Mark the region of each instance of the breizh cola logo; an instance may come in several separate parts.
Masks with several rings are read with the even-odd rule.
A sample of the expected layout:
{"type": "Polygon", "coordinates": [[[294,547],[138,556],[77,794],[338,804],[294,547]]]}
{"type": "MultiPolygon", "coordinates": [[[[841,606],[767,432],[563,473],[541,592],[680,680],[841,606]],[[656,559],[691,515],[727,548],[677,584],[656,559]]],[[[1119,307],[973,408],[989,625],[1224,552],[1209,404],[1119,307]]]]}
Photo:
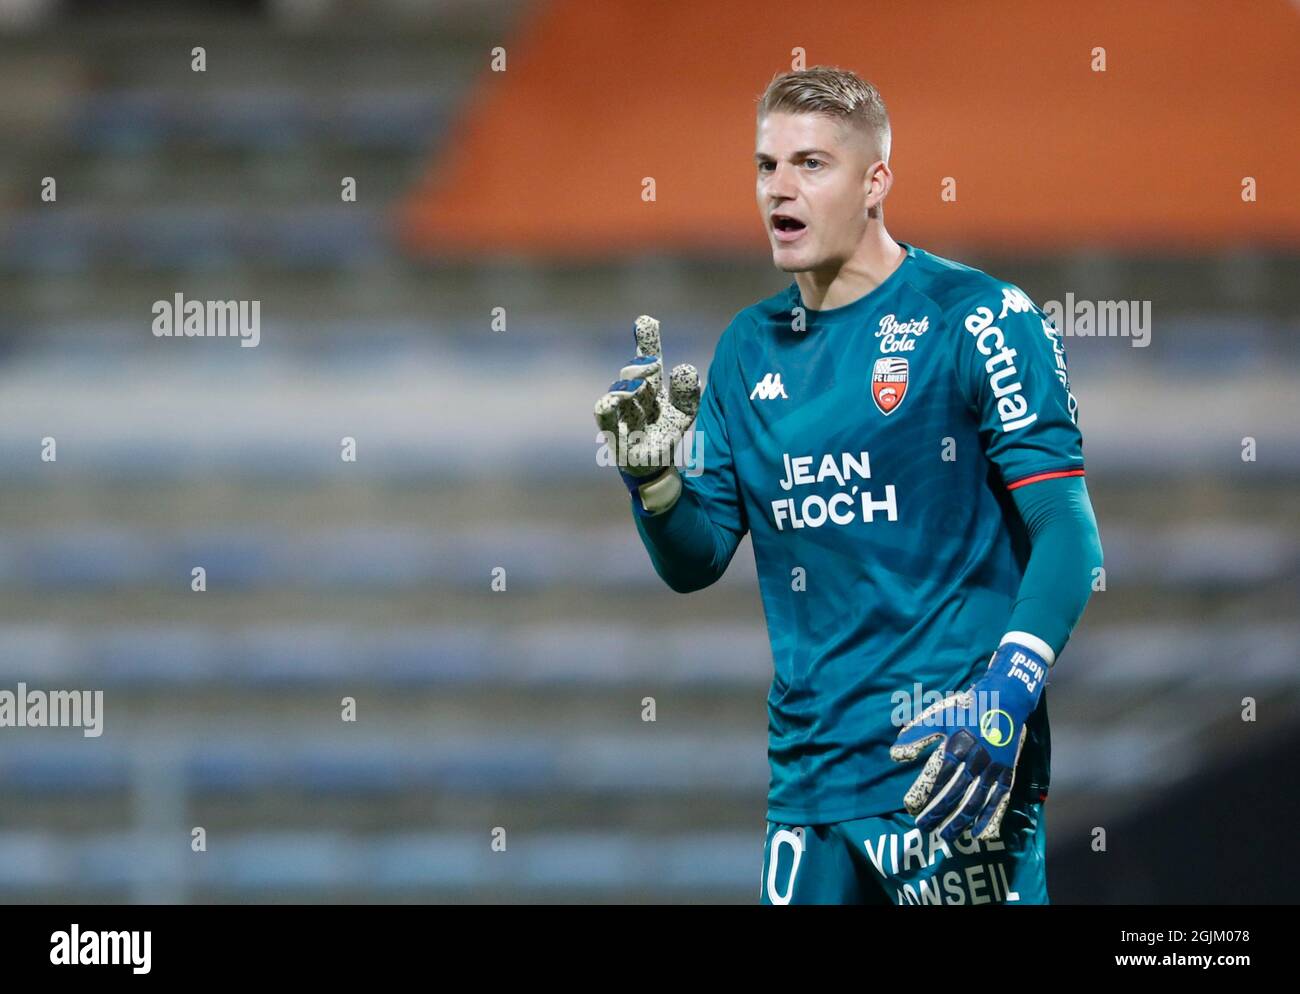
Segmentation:
{"type": "Polygon", "coordinates": [[[916,338],[929,330],[928,317],[923,317],[919,320],[899,321],[895,314],[888,314],[881,319],[875,337],[880,339],[880,352],[891,353],[913,351],[916,345],[916,338]]]}

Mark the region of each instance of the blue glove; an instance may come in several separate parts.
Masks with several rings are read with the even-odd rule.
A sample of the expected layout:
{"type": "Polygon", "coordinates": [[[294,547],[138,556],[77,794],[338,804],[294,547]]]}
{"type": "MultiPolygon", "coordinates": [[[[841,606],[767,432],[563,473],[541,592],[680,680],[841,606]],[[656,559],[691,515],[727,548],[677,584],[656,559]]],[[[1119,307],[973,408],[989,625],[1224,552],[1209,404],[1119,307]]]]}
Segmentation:
{"type": "Polygon", "coordinates": [[[923,832],[938,830],[942,839],[950,844],[969,826],[973,840],[998,839],[1026,732],[1024,724],[1039,702],[1050,665],[1039,653],[1015,641],[1004,642],[991,658],[987,672],[964,693],[951,695],[925,709],[904,726],[889,752],[893,761],[911,762],[935,742],[941,743],[904,797],[905,806],[923,832]]]}

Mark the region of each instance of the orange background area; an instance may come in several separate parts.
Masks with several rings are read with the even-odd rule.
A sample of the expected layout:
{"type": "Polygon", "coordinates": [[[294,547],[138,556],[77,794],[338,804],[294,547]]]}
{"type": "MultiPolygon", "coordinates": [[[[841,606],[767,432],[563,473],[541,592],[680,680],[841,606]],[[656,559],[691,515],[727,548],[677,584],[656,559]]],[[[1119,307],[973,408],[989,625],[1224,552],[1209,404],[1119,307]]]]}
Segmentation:
{"type": "Polygon", "coordinates": [[[508,71],[487,72],[440,147],[442,156],[402,209],[402,233],[411,249],[442,255],[533,253],[575,259],[662,250],[766,253],[767,240],[754,201],[754,113],[756,100],[773,75],[790,67],[794,46],[806,49],[805,64],[850,68],[879,86],[892,117],[895,183],[886,208],[891,234],[922,246],[975,245],[1014,250],[1089,246],[1184,251],[1243,245],[1300,247],[1300,9],[1282,0],[1239,2],[1131,2],[792,3],[787,0],[646,3],[642,0],[557,0],[539,7],[506,41],[508,71]],[[1240,184],[1247,175],[1257,179],[1257,203],[1243,203],[1240,184]],[[939,200],[944,176],[957,179],[957,202],[939,200]],[[642,178],[657,180],[657,202],[641,201],[642,178]],[[1091,71],[1093,46],[1106,48],[1107,71],[1091,71]]]}

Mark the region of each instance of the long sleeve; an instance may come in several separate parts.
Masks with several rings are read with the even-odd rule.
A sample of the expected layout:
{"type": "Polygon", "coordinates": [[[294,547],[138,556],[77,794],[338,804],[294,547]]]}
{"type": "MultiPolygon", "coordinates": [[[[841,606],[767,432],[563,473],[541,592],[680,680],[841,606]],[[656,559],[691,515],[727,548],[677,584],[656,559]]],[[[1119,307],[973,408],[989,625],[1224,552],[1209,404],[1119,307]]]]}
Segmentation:
{"type": "Polygon", "coordinates": [[[1104,561],[1096,520],[1083,477],[1060,477],[1041,480],[1011,491],[1029,534],[1032,549],[1007,630],[1030,633],[1045,641],[1059,657],[1090,597],[1095,571],[1104,561]]]}
{"type": "Polygon", "coordinates": [[[1024,521],[1031,543],[1030,556],[1004,638],[1021,640],[1032,648],[1048,650],[1050,664],[1065,645],[1091,594],[1094,570],[1102,564],[1102,549],[1084,478],[1084,461],[1076,398],[1071,391],[1062,335],[1020,289],[1005,283],[999,299],[987,291],[971,301],[958,343],[957,379],[979,421],[986,455],[998,470],[1024,521]]]}
{"type": "Polygon", "coordinates": [[[689,593],[711,585],[722,576],[735,553],[743,534],[713,523],[695,492],[685,486],[680,497],[668,512],[652,517],[634,516],[640,536],[657,573],[671,589],[679,593],[689,593]]]}
{"type": "Polygon", "coordinates": [[[709,371],[693,433],[694,462],[682,477],[682,493],[674,505],[667,511],[649,518],[633,514],[640,535],[658,575],[675,591],[686,594],[712,584],[723,575],[748,527],[735,466],[724,406],[735,368],[733,332],[736,318],[719,339],[709,371]]]}

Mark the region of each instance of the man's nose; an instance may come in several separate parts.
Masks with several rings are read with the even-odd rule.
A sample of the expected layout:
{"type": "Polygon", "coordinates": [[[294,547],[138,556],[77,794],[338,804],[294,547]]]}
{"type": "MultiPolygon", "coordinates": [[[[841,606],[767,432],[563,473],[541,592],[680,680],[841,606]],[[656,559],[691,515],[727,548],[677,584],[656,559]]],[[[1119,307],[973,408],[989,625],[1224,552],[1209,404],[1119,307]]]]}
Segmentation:
{"type": "Polygon", "coordinates": [[[777,165],[770,176],[767,189],[768,194],[774,199],[779,199],[783,200],[793,198],[794,192],[791,170],[785,168],[785,163],[777,165]]]}

